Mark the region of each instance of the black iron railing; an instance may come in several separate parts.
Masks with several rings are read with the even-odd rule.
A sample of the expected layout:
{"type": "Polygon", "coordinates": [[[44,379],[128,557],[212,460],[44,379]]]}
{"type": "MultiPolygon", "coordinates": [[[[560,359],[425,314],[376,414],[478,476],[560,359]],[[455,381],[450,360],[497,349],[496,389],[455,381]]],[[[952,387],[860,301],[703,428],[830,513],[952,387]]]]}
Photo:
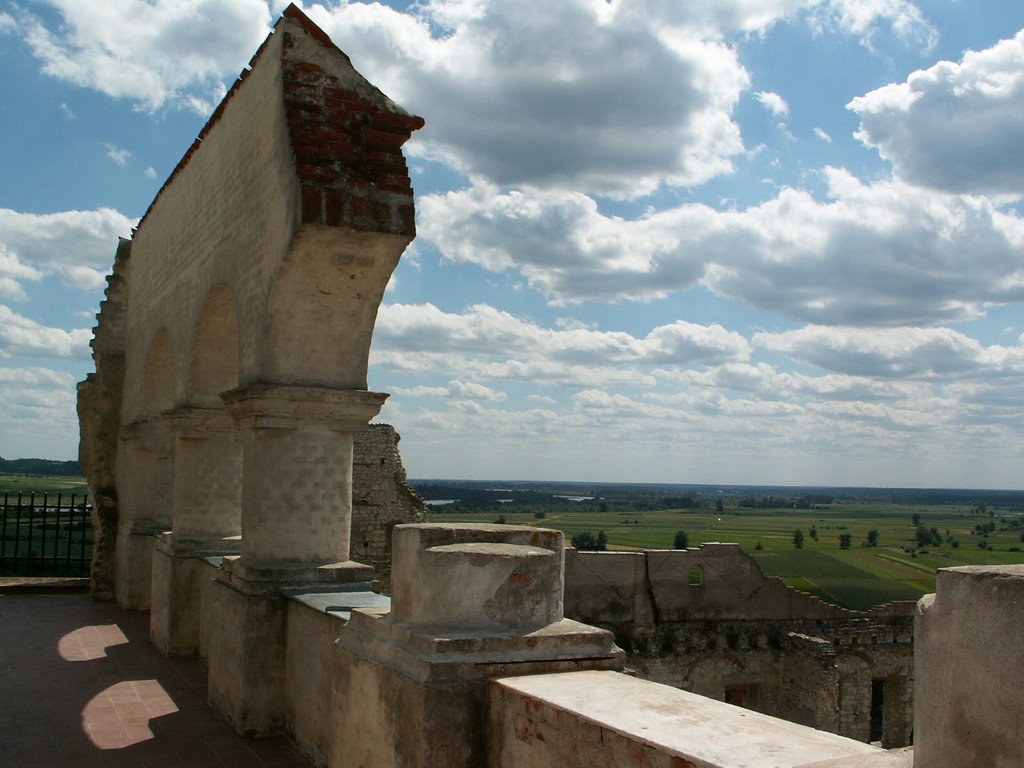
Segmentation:
{"type": "Polygon", "coordinates": [[[92,554],[93,536],[90,507],[85,496],[59,494],[11,493],[4,492],[0,518],[0,576],[88,576],[92,554]]]}

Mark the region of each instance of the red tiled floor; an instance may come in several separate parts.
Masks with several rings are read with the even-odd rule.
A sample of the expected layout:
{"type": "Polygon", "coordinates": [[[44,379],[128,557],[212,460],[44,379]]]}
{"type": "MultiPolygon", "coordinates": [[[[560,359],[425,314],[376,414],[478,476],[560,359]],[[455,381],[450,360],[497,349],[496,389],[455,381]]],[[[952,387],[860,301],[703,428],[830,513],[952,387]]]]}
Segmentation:
{"type": "Polygon", "coordinates": [[[235,735],[206,705],[205,669],[201,660],[163,658],[148,641],[148,614],[123,611],[108,603],[95,603],[83,595],[0,594],[0,766],[15,768],[277,768],[310,768],[310,764],[283,738],[245,740],[235,735]]]}

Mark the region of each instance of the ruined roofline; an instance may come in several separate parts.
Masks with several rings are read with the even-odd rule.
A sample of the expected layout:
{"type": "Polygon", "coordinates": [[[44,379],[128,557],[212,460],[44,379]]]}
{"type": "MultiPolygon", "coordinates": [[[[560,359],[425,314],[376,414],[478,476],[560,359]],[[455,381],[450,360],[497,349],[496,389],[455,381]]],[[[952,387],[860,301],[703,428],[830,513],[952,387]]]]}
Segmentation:
{"type": "Polygon", "coordinates": [[[412,114],[388,97],[363,77],[353,66],[350,57],[334,44],[330,37],[300,9],[292,3],[284,10],[271,31],[258,48],[206,122],[193,142],[167,178],[132,231],[133,236],[142,226],[157,204],[163,193],[187,165],[204,140],[219,121],[227,105],[259,61],[285,19],[298,23],[312,40],[343,60],[361,80],[359,94],[382,110],[404,118],[411,132],[425,126],[423,118],[412,114]]]}

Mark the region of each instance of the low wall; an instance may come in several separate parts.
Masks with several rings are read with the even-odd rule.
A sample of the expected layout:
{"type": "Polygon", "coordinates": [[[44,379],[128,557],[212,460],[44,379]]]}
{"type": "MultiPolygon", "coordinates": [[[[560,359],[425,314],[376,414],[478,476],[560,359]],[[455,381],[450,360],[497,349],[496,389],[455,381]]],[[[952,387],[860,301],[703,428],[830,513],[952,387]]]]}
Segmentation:
{"type": "Polygon", "coordinates": [[[490,695],[490,767],[495,768],[560,768],[573,765],[600,768],[639,766],[651,768],[794,768],[828,760],[874,758],[885,753],[875,747],[756,713],[679,690],[612,672],[580,672],[499,679],[492,684],[490,695]]]}

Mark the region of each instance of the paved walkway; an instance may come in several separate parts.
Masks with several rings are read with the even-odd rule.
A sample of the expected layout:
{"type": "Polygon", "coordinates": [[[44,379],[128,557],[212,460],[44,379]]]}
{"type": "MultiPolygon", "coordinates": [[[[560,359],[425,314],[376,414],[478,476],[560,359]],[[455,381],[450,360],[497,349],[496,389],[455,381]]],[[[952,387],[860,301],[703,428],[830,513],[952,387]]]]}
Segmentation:
{"type": "Polygon", "coordinates": [[[206,706],[206,666],[198,659],[168,659],[159,654],[148,641],[148,613],[126,612],[111,604],[93,602],[83,595],[29,594],[0,594],[0,767],[25,768],[305,768],[312,766],[283,738],[247,740],[239,737],[206,706]]]}

